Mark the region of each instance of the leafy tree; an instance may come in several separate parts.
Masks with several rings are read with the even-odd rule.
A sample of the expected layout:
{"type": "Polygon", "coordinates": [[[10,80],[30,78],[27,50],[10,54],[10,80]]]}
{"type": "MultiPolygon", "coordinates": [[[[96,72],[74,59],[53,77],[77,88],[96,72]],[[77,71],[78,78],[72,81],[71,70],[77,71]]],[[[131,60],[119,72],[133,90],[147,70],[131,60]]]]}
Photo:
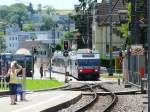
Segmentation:
{"type": "Polygon", "coordinates": [[[26,22],[24,21],[28,20],[28,13],[27,8],[24,4],[20,3],[17,3],[10,6],[10,8],[11,12],[9,13],[8,14],[9,22],[10,22],[14,24],[14,23],[18,24],[21,29],[22,29],[22,26],[23,22],[26,22]]]}
{"type": "Polygon", "coordinates": [[[23,27],[23,31],[34,31],[35,30],[33,24],[31,23],[27,24],[24,24],[23,27]]]}
{"type": "Polygon", "coordinates": [[[4,43],[4,32],[0,32],[0,52],[2,52],[6,49],[6,45],[4,43]]]}
{"type": "Polygon", "coordinates": [[[46,13],[49,15],[55,13],[55,9],[53,7],[49,6],[47,6],[46,13]]]}
{"type": "Polygon", "coordinates": [[[41,13],[42,11],[42,5],[40,4],[38,4],[38,12],[41,13]]]}
{"type": "Polygon", "coordinates": [[[53,28],[54,26],[54,22],[50,16],[44,16],[43,19],[43,23],[45,23],[41,26],[41,30],[49,30],[53,28]]]}
{"type": "Polygon", "coordinates": [[[80,34],[81,34],[79,37],[78,41],[77,39],[78,48],[83,48],[87,47],[87,42],[86,44],[85,40],[88,39],[87,34],[88,33],[87,30],[87,16],[89,15],[89,11],[93,6],[95,1],[96,3],[96,0],[95,0],[79,0],[80,4],[76,7],[75,8],[76,13],[78,14],[73,17],[74,16],[70,17],[75,20],[76,25],[76,29],[78,29],[80,34]]]}
{"type": "Polygon", "coordinates": [[[131,44],[131,38],[129,34],[128,36],[129,28],[129,24],[131,21],[131,2],[129,2],[127,6],[128,12],[128,22],[123,24],[121,24],[121,26],[119,28],[120,34],[121,32],[121,37],[125,38],[125,40],[126,40],[124,45],[123,48],[124,49],[125,49],[127,45],[131,44]]]}
{"type": "Polygon", "coordinates": [[[34,14],[35,12],[33,8],[32,2],[31,4],[30,2],[28,7],[27,5],[27,9],[30,13],[31,11],[31,14],[34,14]]]}
{"type": "Polygon", "coordinates": [[[55,50],[61,51],[62,47],[60,44],[57,44],[55,48],[55,50]]]}
{"type": "Polygon", "coordinates": [[[7,16],[10,11],[9,7],[7,6],[0,6],[0,19],[5,19],[6,21],[7,17],[7,16]]]}

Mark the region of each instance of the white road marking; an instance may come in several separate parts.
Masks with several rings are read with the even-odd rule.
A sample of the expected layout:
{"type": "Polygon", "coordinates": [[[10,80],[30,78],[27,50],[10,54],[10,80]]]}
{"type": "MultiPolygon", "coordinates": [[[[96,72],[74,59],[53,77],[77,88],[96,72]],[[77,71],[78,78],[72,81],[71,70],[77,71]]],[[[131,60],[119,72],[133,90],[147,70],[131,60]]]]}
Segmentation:
{"type": "Polygon", "coordinates": [[[30,106],[25,107],[14,111],[12,112],[19,112],[27,110],[32,108],[46,103],[51,102],[54,100],[66,95],[67,94],[62,94],[58,96],[45,101],[35,104],[34,104],[30,106]]]}
{"type": "MultiPolygon", "coordinates": [[[[48,92],[44,93],[34,93],[29,95],[29,97],[33,97],[31,98],[44,95],[51,94],[48,92]]],[[[5,97],[5,98],[0,99],[0,102],[3,102],[9,100],[9,97],[5,97]]]]}

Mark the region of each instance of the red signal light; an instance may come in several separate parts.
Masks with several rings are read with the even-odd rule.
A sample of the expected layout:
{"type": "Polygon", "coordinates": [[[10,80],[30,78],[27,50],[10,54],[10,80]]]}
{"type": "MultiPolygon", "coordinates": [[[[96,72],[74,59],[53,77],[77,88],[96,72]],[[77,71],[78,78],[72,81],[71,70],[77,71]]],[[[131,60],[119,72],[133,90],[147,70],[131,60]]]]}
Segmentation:
{"type": "Polygon", "coordinates": [[[64,50],[69,50],[69,42],[68,41],[64,41],[64,50]]]}

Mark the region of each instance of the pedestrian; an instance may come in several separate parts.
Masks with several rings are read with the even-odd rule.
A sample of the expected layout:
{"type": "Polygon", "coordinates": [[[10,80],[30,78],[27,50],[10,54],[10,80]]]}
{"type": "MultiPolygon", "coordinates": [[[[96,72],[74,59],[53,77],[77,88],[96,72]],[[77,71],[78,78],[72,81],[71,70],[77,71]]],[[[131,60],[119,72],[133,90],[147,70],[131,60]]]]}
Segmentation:
{"type": "Polygon", "coordinates": [[[43,65],[41,64],[40,68],[41,80],[43,77],[43,65]]]}
{"type": "Polygon", "coordinates": [[[20,70],[22,70],[22,66],[20,66],[20,65],[15,62],[17,61],[13,61],[12,63],[11,61],[11,65],[6,76],[6,77],[10,77],[9,83],[10,95],[11,101],[11,105],[16,105],[16,101],[17,91],[17,75],[20,70]]]}

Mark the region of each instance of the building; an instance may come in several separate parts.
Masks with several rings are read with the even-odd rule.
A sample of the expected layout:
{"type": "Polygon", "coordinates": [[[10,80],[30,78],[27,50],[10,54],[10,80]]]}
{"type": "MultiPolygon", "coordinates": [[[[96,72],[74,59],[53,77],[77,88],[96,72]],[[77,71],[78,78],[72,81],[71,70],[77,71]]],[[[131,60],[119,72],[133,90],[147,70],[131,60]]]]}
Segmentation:
{"type": "Polygon", "coordinates": [[[112,17],[112,26],[113,24],[112,33],[112,48],[108,47],[110,46],[110,30],[108,18],[109,10],[109,3],[104,0],[101,2],[103,3],[97,3],[95,6],[95,10],[93,11],[93,15],[92,32],[92,39],[93,49],[97,49],[102,55],[100,56],[106,56],[109,52],[110,50],[115,51],[119,51],[124,43],[125,39],[123,39],[119,30],[118,29],[118,25],[120,25],[119,14],[118,15],[118,10],[122,10],[127,8],[125,6],[122,1],[123,0],[119,0],[117,3],[117,0],[113,0],[113,6],[116,5],[114,9],[113,8],[112,17]]]}
{"type": "Polygon", "coordinates": [[[51,31],[39,31],[25,32],[21,31],[15,26],[10,26],[6,28],[5,42],[7,47],[6,50],[6,52],[10,52],[13,53],[20,48],[25,48],[31,51],[33,46],[37,47],[38,45],[38,43],[43,44],[56,44],[63,35],[64,33],[64,31],[53,30],[51,31]]]}

